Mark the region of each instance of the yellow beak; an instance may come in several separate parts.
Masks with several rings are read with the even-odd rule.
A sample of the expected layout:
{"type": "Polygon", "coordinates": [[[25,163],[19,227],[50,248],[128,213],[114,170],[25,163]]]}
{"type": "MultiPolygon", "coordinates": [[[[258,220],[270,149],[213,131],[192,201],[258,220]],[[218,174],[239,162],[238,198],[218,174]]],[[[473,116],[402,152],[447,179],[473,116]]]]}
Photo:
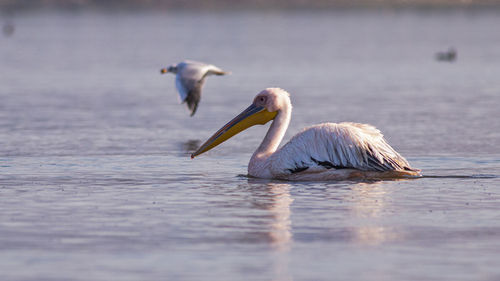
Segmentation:
{"type": "Polygon", "coordinates": [[[190,156],[193,158],[215,147],[233,136],[250,127],[254,125],[260,124],[262,125],[275,118],[278,112],[271,112],[267,111],[264,107],[252,104],[250,106],[220,129],[212,136],[195,152],[190,156]]]}
{"type": "Polygon", "coordinates": [[[161,74],[164,74],[168,72],[168,69],[164,68],[160,70],[161,74]]]}

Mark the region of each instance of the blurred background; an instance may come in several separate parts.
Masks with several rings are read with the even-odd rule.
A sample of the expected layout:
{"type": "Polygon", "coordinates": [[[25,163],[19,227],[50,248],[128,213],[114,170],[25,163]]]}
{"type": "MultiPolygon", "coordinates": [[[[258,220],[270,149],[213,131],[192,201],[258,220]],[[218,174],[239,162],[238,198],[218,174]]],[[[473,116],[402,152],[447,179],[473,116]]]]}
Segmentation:
{"type": "Polygon", "coordinates": [[[24,8],[47,7],[71,7],[75,8],[90,7],[137,8],[158,8],[162,9],[177,8],[212,9],[259,8],[316,8],[359,7],[374,7],[395,6],[406,7],[410,6],[417,7],[435,7],[440,6],[444,7],[463,6],[493,6],[498,4],[498,0],[314,0],[310,1],[298,0],[275,0],[271,1],[259,0],[239,0],[235,1],[225,0],[209,0],[205,1],[199,0],[189,1],[169,0],[78,0],[2,0],[0,2],[4,7],[24,8]]]}
{"type": "MultiPolygon", "coordinates": [[[[500,123],[491,121],[498,117],[500,36],[496,30],[500,15],[499,2],[490,0],[466,1],[367,1],[93,1],[87,0],[65,1],[2,1],[0,19],[4,35],[0,37],[0,106],[1,128],[0,153],[6,155],[73,154],[76,147],[85,147],[77,153],[161,153],[185,147],[174,139],[166,139],[165,131],[174,132],[187,141],[201,140],[238,110],[228,111],[227,104],[243,109],[257,92],[266,87],[279,86],[291,92],[295,110],[290,130],[293,134],[302,127],[324,121],[350,121],[370,123],[378,127],[405,153],[416,155],[435,155],[460,153],[485,154],[497,151],[500,123]],[[231,76],[208,79],[197,115],[190,119],[178,101],[173,76],[158,74],[158,69],[186,59],[198,60],[213,64],[232,72],[231,76]],[[160,142],[150,145],[143,139],[160,142]],[[122,138],[114,142],[108,138],[122,138]]],[[[248,153],[254,147],[234,149],[248,153]]]]}

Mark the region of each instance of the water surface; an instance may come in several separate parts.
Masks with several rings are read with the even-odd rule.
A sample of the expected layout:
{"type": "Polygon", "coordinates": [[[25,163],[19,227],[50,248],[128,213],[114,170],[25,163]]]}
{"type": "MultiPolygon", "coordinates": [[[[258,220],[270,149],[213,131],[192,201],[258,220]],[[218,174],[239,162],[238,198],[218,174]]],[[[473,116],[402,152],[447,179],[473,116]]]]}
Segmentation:
{"type": "Polygon", "coordinates": [[[457,280],[498,280],[500,251],[500,152],[500,52],[499,11],[436,11],[348,10],[324,12],[232,12],[214,13],[174,12],[168,13],[24,12],[10,19],[15,25],[15,34],[0,40],[0,280],[457,280]],[[295,108],[286,140],[305,126],[321,122],[353,121],[374,124],[384,133],[390,144],[407,157],[412,165],[423,170],[423,179],[373,182],[285,182],[246,178],[246,164],[268,127],[255,127],[192,161],[188,155],[223,124],[249,105],[257,91],[277,85],[289,91],[295,108]],[[233,72],[230,76],[208,78],[198,112],[193,118],[177,101],[173,76],[160,76],[160,68],[187,58],[207,61],[233,72]],[[434,61],[434,54],[451,46],[458,50],[458,60],[452,63],[434,61]]]}

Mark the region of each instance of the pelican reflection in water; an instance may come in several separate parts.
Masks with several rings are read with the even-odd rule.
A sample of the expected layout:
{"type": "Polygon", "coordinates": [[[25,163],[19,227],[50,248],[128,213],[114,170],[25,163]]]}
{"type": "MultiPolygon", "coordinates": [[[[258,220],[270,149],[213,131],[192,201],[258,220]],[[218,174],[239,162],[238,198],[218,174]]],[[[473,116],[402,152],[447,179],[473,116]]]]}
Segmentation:
{"type": "Polygon", "coordinates": [[[278,88],[268,88],[257,95],[251,105],[240,114],[224,126],[211,137],[195,152],[190,156],[193,158],[213,148],[242,131],[256,124],[264,124],[273,119],[272,123],[262,142],[252,156],[248,165],[248,175],[259,178],[269,178],[289,180],[333,180],[412,177],[419,176],[419,170],[412,168],[405,158],[395,151],[385,140],[379,130],[370,125],[354,123],[324,123],[306,128],[296,135],[284,146],[278,148],[290,123],[292,107],[289,95],[286,91],[278,88]]]}
{"type": "Polygon", "coordinates": [[[293,243],[291,212],[291,206],[294,200],[290,193],[291,185],[286,183],[264,182],[260,179],[250,178],[248,180],[251,186],[250,191],[252,194],[252,200],[257,209],[268,211],[265,216],[265,224],[261,226],[261,220],[256,221],[266,234],[269,243],[273,250],[271,267],[274,275],[272,279],[278,281],[293,280],[290,271],[290,253],[293,243]]]}
{"type": "Polygon", "coordinates": [[[180,96],[181,103],[186,103],[192,117],[196,112],[201,96],[202,88],[206,77],[212,75],[224,75],[229,73],[213,65],[199,62],[186,60],[186,61],[161,69],[161,73],[164,74],[170,72],[176,74],[176,87],[180,96]]]}
{"type": "MultiPolygon", "coordinates": [[[[390,191],[382,181],[373,183],[365,183],[349,184],[349,189],[342,189],[335,186],[322,192],[331,194],[338,200],[330,200],[330,196],[322,197],[315,197],[318,203],[328,207],[322,215],[312,214],[302,214],[302,218],[294,223],[299,233],[314,225],[321,234],[316,238],[327,237],[320,243],[326,243],[328,249],[337,249],[330,241],[343,241],[347,238],[349,244],[363,246],[374,246],[405,239],[404,233],[384,223],[388,217],[395,216],[393,212],[394,208],[391,203],[393,199],[390,191]],[[332,216],[328,215],[332,210],[340,215],[332,216]],[[316,219],[320,220],[323,226],[319,227],[316,219]]],[[[270,264],[274,277],[270,280],[293,280],[293,271],[292,264],[293,256],[297,254],[297,250],[293,251],[296,245],[294,240],[293,217],[292,206],[295,200],[299,201],[299,205],[310,196],[307,192],[298,194],[298,198],[292,195],[291,191],[294,185],[287,183],[268,182],[266,183],[259,179],[249,178],[250,190],[255,207],[260,210],[266,210],[265,220],[254,220],[266,232],[269,243],[272,248],[272,260],[270,264]],[[263,226],[262,221],[266,222],[263,226]]],[[[298,244],[308,243],[300,240],[298,244]]],[[[305,211],[299,207],[300,212],[305,211]]]]}
{"type": "Polygon", "coordinates": [[[350,239],[353,243],[361,245],[377,245],[393,241],[404,239],[404,232],[398,231],[395,227],[382,223],[388,220],[391,216],[395,216],[393,211],[395,207],[391,205],[394,200],[390,191],[383,182],[376,182],[374,183],[357,183],[351,187],[349,193],[345,194],[342,199],[348,206],[349,213],[346,224],[351,225],[353,221],[357,221],[356,225],[349,228],[350,239]]]}

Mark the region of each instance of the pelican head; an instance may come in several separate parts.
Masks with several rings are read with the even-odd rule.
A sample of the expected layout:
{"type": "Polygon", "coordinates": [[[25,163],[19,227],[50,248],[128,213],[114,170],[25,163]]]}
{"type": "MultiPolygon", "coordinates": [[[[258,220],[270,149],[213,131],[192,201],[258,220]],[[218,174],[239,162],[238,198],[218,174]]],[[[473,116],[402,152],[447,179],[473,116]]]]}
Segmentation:
{"type": "Polygon", "coordinates": [[[162,68],[160,71],[162,75],[163,74],[170,72],[175,73],[177,73],[177,67],[176,65],[172,65],[166,68],[162,68]]]}
{"type": "Polygon", "coordinates": [[[268,88],[259,93],[254,99],[252,104],[220,129],[212,136],[195,152],[190,156],[193,158],[215,147],[235,135],[250,127],[258,124],[263,125],[275,118],[280,110],[287,106],[291,106],[289,95],[286,91],[278,88],[268,88]]]}

